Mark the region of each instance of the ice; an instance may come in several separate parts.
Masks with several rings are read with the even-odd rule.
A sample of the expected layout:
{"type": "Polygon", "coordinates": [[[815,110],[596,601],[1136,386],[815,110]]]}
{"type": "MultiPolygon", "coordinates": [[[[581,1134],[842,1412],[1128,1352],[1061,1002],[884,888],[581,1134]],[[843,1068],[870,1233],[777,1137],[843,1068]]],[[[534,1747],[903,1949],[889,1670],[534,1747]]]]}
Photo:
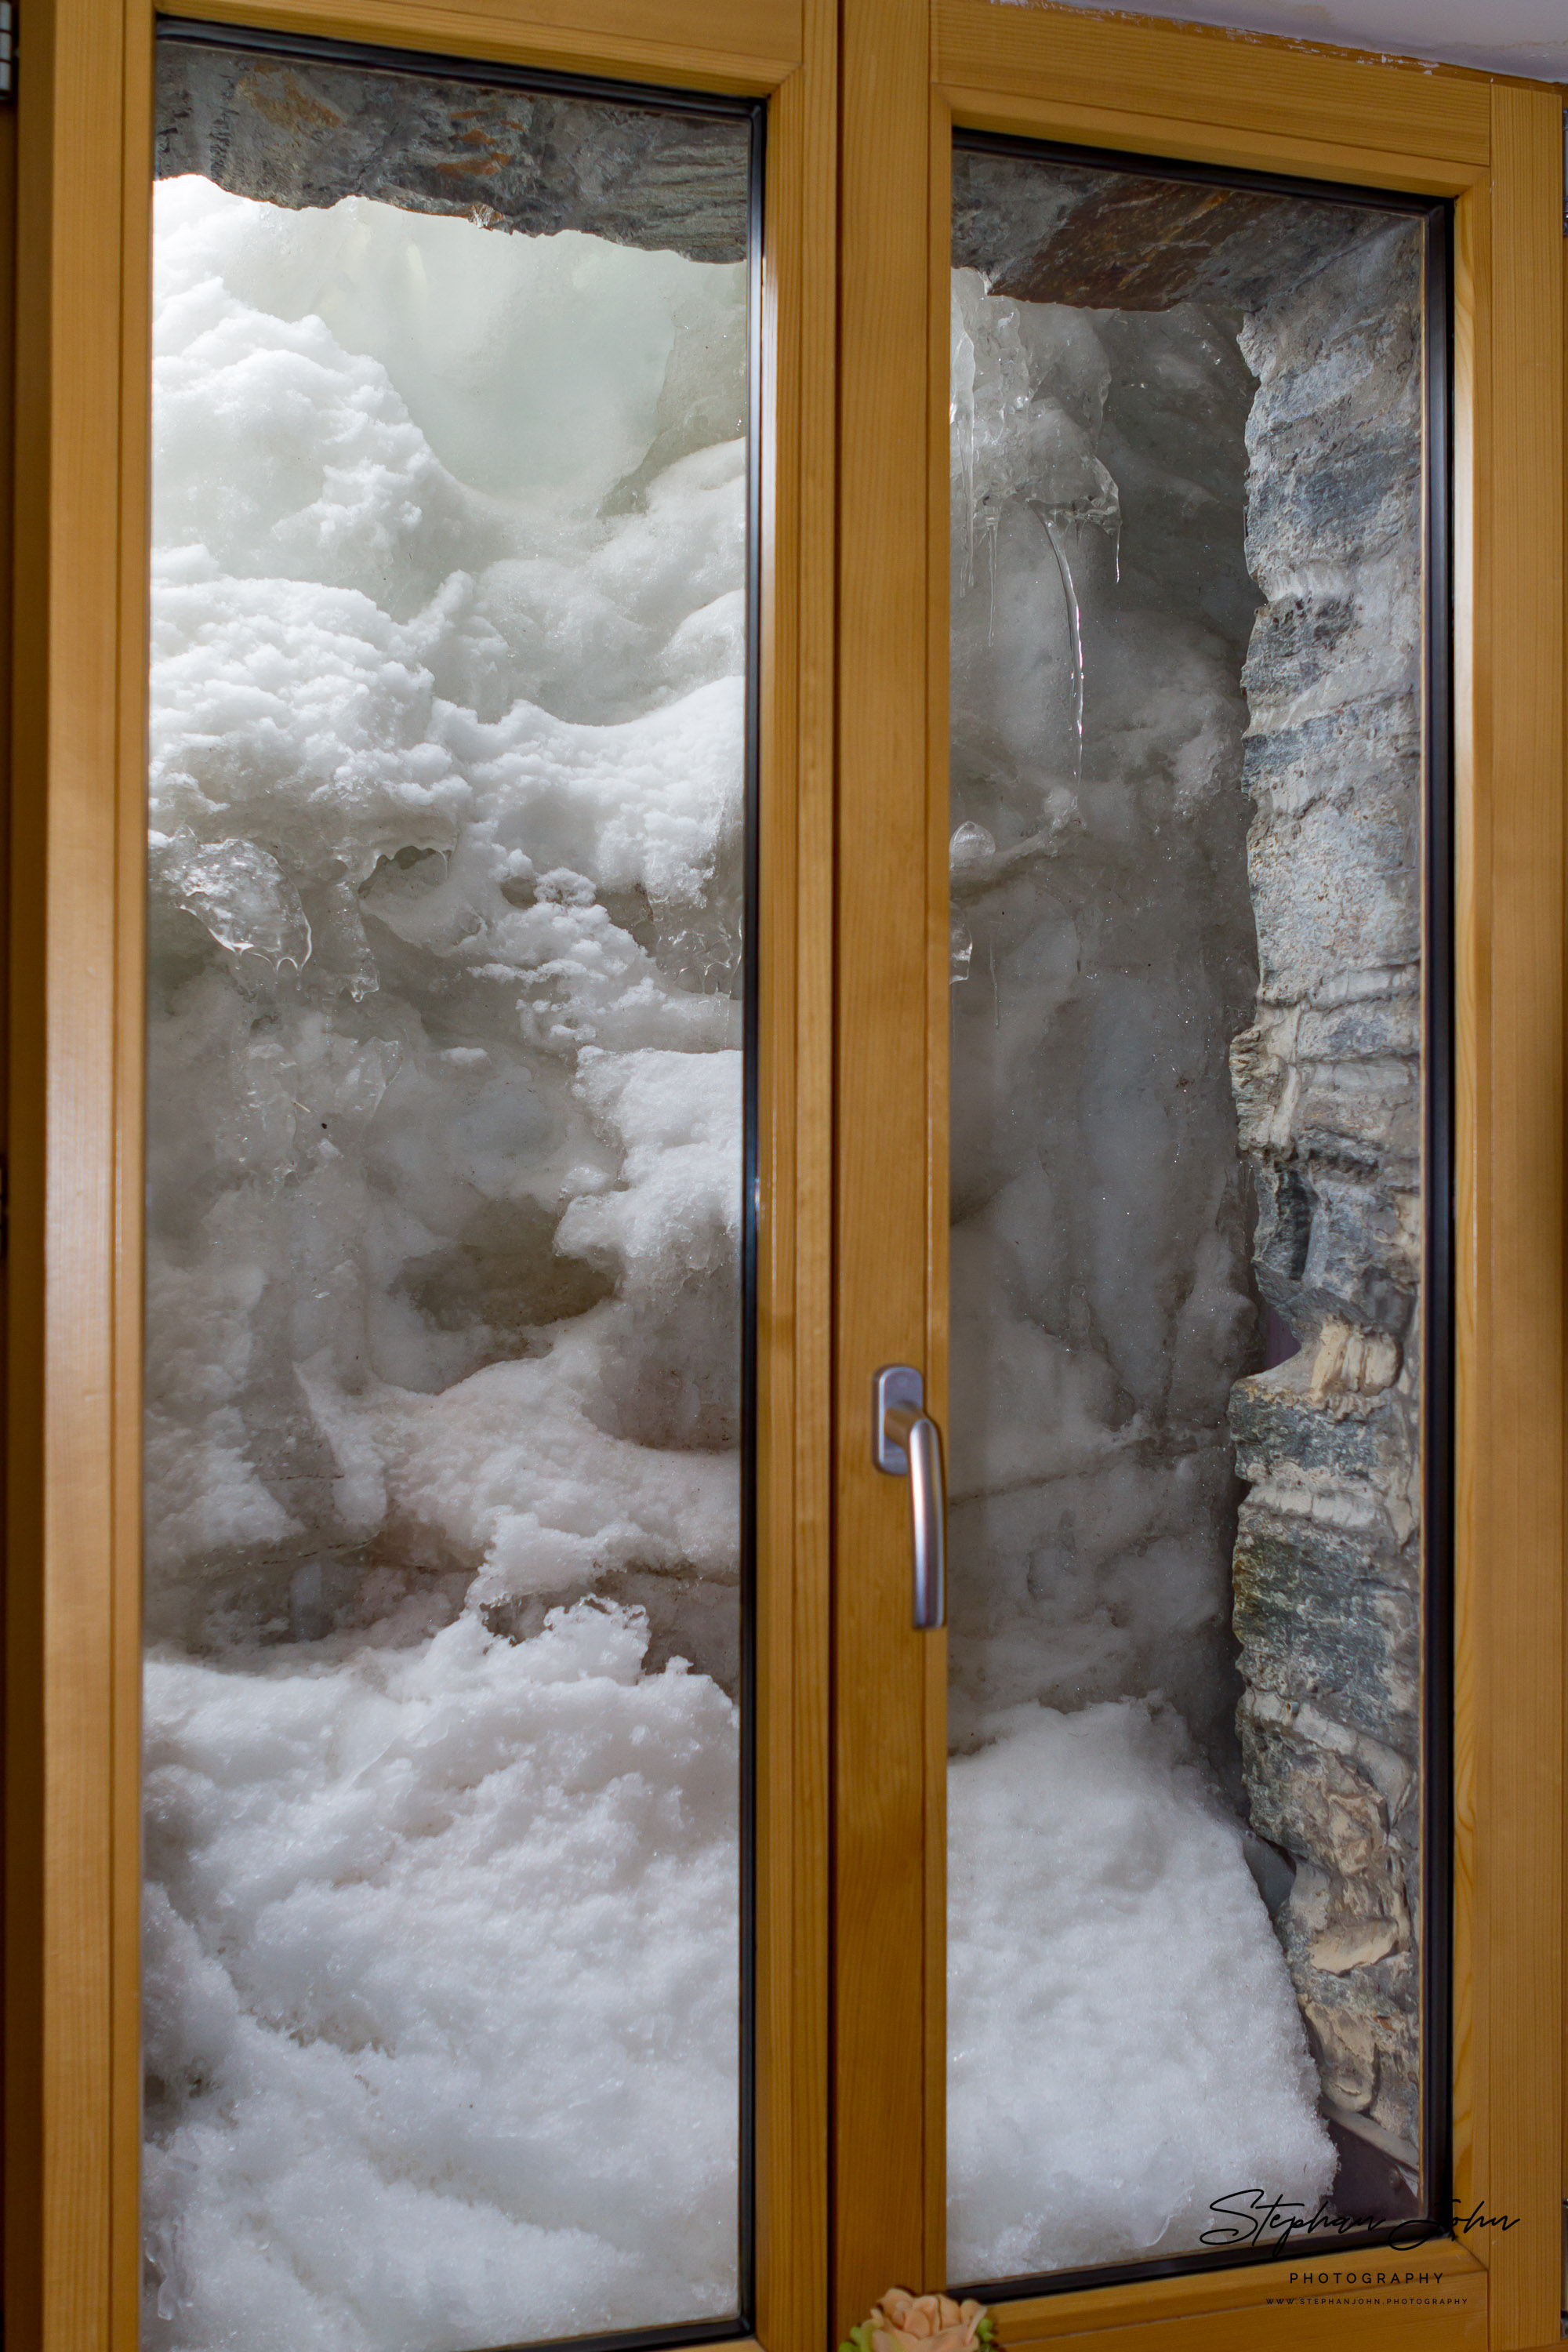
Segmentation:
{"type": "MultiPolygon", "coordinates": [[[[289,211],[226,196],[195,175],[158,184],[160,351],[186,340],[192,316],[269,321],[237,330],[255,350],[236,349],[239,367],[305,375],[293,353],[321,353],[329,371],[353,378],[358,394],[346,425],[355,438],[382,418],[427,486],[446,472],[471,489],[554,509],[569,530],[653,456],[659,469],[691,449],[734,440],[744,417],[743,265],[695,265],[672,253],[639,253],[574,229],[548,237],[478,233],[468,221],[405,212],[354,196],[322,211],[289,211]]],[[[298,465],[297,409],[258,421],[283,466],[298,465]]],[[[165,487],[184,487],[201,502],[196,451],[165,487]]],[[[170,415],[199,425],[195,390],[170,415]]],[[[234,380],[225,372],[211,389],[223,400],[234,380]]]]}
{"type": "Polygon", "coordinates": [[[1258,948],[1247,878],[1241,673],[1258,595],[1244,562],[1245,429],[1257,386],[1226,320],[1191,304],[1166,313],[1087,311],[991,294],[977,270],[953,271],[952,1317],[950,1577],[949,2261],[952,2277],[975,2284],[1194,2246],[1215,2198],[1255,2188],[1316,2205],[1336,2168],[1287,1965],[1244,1854],[1229,1575],[1238,1492],[1225,1418],[1232,1381],[1259,1360],[1259,1324],[1227,1048],[1253,1015],[1258,948]]]}
{"type": "Polygon", "coordinates": [[[286,962],[300,970],[311,952],[311,930],[297,894],[288,884],[277,862],[253,843],[240,839],[199,848],[188,832],[170,842],[154,834],[149,847],[160,869],[159,877],[223,946],[237,953],[255,952],[267,958],[275,969],[286,962]]]}
{"type": "Polygon", "coordinates": [[[1257,944],[1247,882],[1240,666],[1255,603],[1243,552],[1244,433],[1254,380],[1203,313],[1095,314],[986,295],[977,272],[954,272],[954,324],[973,388],[973,446],[954,450],[952,909],[973,939],[969,975],[953,992],[952,1492],[953,1725],[958,1748],[970,1745],[969,1714],[1032,1698],[1064,1706],[1162,1689],[1235,1784],[1228,1572],[1237,1491],[1224,1418],[1232,1380],[1250,1364],[1258,1321],[1227,1047],[1254,1008],[1257,944]],[[1039,513],[1037,457],[1073,563],[1074,613],[1039,513]],[[961,528],[970,485],[980,513],[974,577],[965,587],[961,528]],[[1114,452],[1121,488],[1099,491],[1100,451],[1114,452]]]}
{"type": "Polygon", "coordinates": [[[532,239],[363,201],[285,213],[186,177],[156,192],[147,1412],[148,2343],[174,2351],[468,2347],[724,2314],[737,2294],[740,1013],[745,626],[744,271],[566,234],[532,239]]]}

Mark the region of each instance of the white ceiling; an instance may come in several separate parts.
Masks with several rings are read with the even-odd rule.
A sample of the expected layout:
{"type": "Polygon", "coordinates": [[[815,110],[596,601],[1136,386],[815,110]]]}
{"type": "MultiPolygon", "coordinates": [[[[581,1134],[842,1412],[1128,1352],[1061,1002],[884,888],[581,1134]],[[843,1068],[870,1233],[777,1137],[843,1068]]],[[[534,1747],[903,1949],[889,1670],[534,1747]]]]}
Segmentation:
{"type": "MultiPolygon", "coordinates": [[[[1436,59],[1514,75],[1568,83],[1568,0],[1137,0],[1135,13],[1347,46],[1387,55],[1436,59]]],[[[1096,0],[1068,0],[1068,5],[1093,5],[1096,0]]]]}

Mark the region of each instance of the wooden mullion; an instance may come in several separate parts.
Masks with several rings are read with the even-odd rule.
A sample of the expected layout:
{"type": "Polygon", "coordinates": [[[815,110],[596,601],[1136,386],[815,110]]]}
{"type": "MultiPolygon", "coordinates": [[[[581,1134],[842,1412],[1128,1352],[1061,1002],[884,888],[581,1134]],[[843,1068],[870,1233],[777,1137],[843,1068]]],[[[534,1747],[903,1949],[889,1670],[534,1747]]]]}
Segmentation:
{"type": "Polygon", "coordinates": [[[113,1633],[118,1554],[112,1504],[117,699],[123,21],[88,0],[44,0],[29,22],[29,68],[18,103],[18,263],[14,761],[22,783],[13,803],[10,1453],[8,1535],[7,2143],[13,2153],[7,2239],[7,2320],[17,2339],[94,2351],[108,2341],[112,1964],[113,1633]]]}
{"type": "Polygon", "coordinates": [[[816,2352],[827,2315],[828,1724],[837,0],[807,0],[802,70],[786,79],[770,105],[763,260],[763,666],[760,778],[760,1179],[763,1189],[758,1246],[757,2333],[767,2352],[816,2352]]]}
{"type": "Polygon", "coordinates": [[[837,2339],[892,2284],[932,2284],[931,2264],[941,2255],[941,2173],[930,2081],[934,1970],[933,1757],[941,1757],[945,1636],[912,1629],[908,1485],[876,1470],[870,1456],[872,1375],[881,1364],[910,1363],[931,1375],[929,1263],[932,1141],[928,1127],[933,1055],[929,994],[930,824],[927,672],[929,30],[924,0],[851,0],[842,18],[840,341],[834,1774],[834,2315],[837,2339]]]}

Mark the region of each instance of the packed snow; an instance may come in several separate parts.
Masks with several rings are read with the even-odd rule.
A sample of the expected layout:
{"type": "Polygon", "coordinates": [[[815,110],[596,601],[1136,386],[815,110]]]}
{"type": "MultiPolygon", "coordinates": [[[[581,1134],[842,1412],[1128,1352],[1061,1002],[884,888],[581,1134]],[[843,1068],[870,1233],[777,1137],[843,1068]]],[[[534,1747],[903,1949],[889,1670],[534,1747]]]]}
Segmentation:
{"type": "Polygon", "coordinates": [[[725,2314],[739,2294],[738,1410],[745,472],[744,272],[567,233],[536,240],[360,200],[292,213],[184,178],[159,186],[156,217],[147,1538],[147,2341],[176,2352],[465,2347],[725,2314]]]}
{"type": "Polygon", "coordinates": [[[1005,2278],[1194,2247],[1214,2224],[1211,2199],[1261,2185],[1316,2200],[1333,2174],[1297,2004],[1268,1919],[1239,1851],[1239,1833],[1173,1710],[1130,1698],[1066,1712],[1026,1703],[989,1721],[987,1744],[950,1773],[951,1913],[963,1928],[950,1946],[950,2273],[960,2281],[1005,2278]]]}
{"type": "Polygon", "coordinates": [[[736,1735],[732,1706],[707,1675],[639,1672],[646,1637],[629,1615],[586,1601],[522,1643],[496,1639],[471,1612],[412,1647],[340,1640],[249,1668],[155,1660],[148,1671],[148,2071],[180,2092],[178,2126],[154,2137],[145,2176],[158,2333],[201,2345],[463,2347],[547,2335],[639,2312],[689,2313],[701,2280],[716,2303],[733,2273],[735,1979],[722,1929],[734,1917],[736,1735]]]}

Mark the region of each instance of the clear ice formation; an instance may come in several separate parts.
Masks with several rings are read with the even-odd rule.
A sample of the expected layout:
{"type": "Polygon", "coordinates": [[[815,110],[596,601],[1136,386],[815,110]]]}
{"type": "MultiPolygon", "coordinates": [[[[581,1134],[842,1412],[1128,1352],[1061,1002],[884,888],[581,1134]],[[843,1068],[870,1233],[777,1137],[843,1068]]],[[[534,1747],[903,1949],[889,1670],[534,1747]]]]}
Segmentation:
{"type": "Polygon", "coordinates": [[[146,1475],[147,2343],[172,2352],[429,2352],[724,2314],[737,2294],[739,1150],[744,600],[744,266],[619,247],[576,230],[531,238],[361,199],[288,212],[183,176],[157,190],[146,1475]]]}
{"type": "Polygon", "coordinates": [[[1325,2108],[1396,2212],[1419,2209],[1423,2129],[1424,1530],[1424,685],[1423,242],[1420,222],[1373,217],[1373,234],[1247,316],[1243,346],[1260,383],[1249,424],[1248,563],[1268,598],[1248,647],[1247,786],[1256,810],[1248,847],[1261,967],[1256,1020],[1231,1048],[1240,1129],[1258,1195],[1253,1265],[1268,1307],[1300,1344],[1287,1359],[1237,1383],[1230,1409],[1239,1474],[1247,1480],[1235,1557],[1236,1623],[1246,1689],[1237,1718],[1253,1825],[1291,1855],[1296,1874],[1278,1923],[1321,2077],[1325,2108]]]}
{"type": "Polygon", "coordinates": [[[1239,1152],[1226,1051],[1253,1013],[1258,966],[1247,870],[1240,667],[1255,603],[1242,556],[1243,433],[1253,385],[1232,335],[1194,310],[1132,317],[1000,299],[971,271],[954,274],[954,333],[975,355],[974,448],[955,459],[985,516],[970,583],[962,514],[955,518],[952,894],[975,940],[970,981],[953,992],[952,1723],[956,1749],[973,1745],[973,1711],[1033,1698],[1075,1706],[1162,1688],[1215,1760],[1234,1750],[1229,1717],[1237,1696],[1227,1623],[1236,1484],[1225,1415],[1233,1378],[1251,1361],[1258,1316],[1248,1262],[1250,1194],[1239,1152]],[[1071,551],[1082,616],[1075,624],[1040,520],[1042,450],[1050,452],[1047,494],[1071,551]],[[1090,720],[1079,778],[1075,638],[1081,632],[1090,720]],[[1123,517],[1119,591],[1116,542],[1101,516],[1123,517]]]}

